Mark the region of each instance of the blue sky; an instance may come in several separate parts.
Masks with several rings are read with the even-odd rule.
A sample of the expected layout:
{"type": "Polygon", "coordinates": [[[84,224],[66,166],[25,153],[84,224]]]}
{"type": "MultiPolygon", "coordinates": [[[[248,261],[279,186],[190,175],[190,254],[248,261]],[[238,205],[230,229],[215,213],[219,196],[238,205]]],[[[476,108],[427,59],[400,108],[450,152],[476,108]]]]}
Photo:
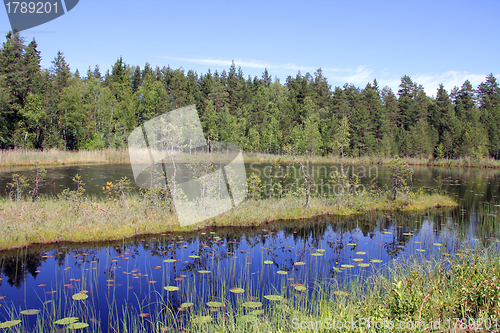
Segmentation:
{"type": "MultiPolygon", "coordinates": [[[[409,75],[416,82],[423,85],[429,95],[434,95],[439,84],[443,82],[448,91],[469,79],[475,86],[483,81],[487,74],[492,73],[500,80],[500,19],[500,1],[311,1],[232,1],[152,0],[148,1],[80,0],[79,4],[65,15],[50,22],[21,32],[28,42],[35,37],[42,55],[42,67],[48,68],[59,49],[63,52],[72,70],[78,69],[84,75],[89,66],[99,65],[103,74],[121,55],[127,64],[143,66],[147,61],[153,66],[192,69],[199,73],[228,70],[232,60],[243,69],[245,76],[260,76],[266,67],[271,75],[284,83],[288,75],[296,76],[297,71],[313,73],[321,67],[331,86],[341,86],[347,82],[362,87],[376,78],[381,86],[387,85],[397,91],[402,75],[409,75]]],[[[5,9],[0,10],[0,32],[4,36],[11,29],[5,9]]]]}

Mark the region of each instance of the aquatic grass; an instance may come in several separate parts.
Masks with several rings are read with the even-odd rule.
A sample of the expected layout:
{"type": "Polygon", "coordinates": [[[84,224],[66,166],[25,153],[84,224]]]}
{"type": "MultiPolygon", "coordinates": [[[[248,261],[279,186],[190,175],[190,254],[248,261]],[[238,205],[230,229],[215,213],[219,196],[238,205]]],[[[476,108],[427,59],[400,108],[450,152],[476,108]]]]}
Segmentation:
{"type": "MultiPolygon", "coordinates": [[[[429,166],[451,167],[460,168],[500,168],[500,161],[490,158],[475,159],[468,157],[453,159],[424,158],[408,157],[404,157],[403,159],[408,165],[429,166]]],[[[297,160],[304,163],[329,164],[379,164],[390,164],[392,157],[373,156],[353,157],[327,156],[314,156],[306,155],[304,156],[296,156],[297,160]]],[[[269,154],[245,152],[244,159],[246,163],[256,162],[272,164],[279,161],[282,163],[294,163],[294,158],[289,155],[275,155],[269,154]]]]}
{"type": "Polygon", "coordinates": [[[106,149],[87,151],[89,150],[71,151],[66,151],[54,149],[46,150],[24,150],[20,149],[8,150],[0,150],[0,167],[22,166],[47,165],[59,165],[82,164],[115,163],[130,163],[129,154],[127,149],[120,149],[106,148],[106,149]]]}
{"type": "MultiPolygon", "coordinates": [[[[474,252],[462,247],[460,255],[452,256],[443,255],[423,260],[413,257],[401,258],[381,264],[371,273],[363,271],[344,272],[345,279],[321,278],[320,274],[306,285],[296,286],[285,291],[277,284],[257,287],[251,279],[240,278],[240,287],[246,291],[242,294],[234,294],[222,284],[213,282],[199,285],[192,283],[198,274],[192,276],[191,282],[180,296],[187,311],[165,308],[161,292],[150,291],[140,297],[135,293],[137,305],[126,302],[121,311],[117,307],[113,293],[107,301],[111,312],[119,315],[109,316],[109,323],[97,324],[90,320],[95,316],[90,309],[74,306],[82,301],[67,300],[71,306],[66,306],[64,302],[57,301],[44,305],[34,330],[38,332],[47,332],[76,323],[82,323],[71,327],[90,325],[86,330],[100,333],[103,329],[119,332],[163,331],[170,332],[188,331],[205,332],[289,332],[293,331],[293,320],[312,322],[334,319],[338,321],[347,321],[365,318],[374,321],[392,320],[396,322],[419,321],[429,322],[438,318],[498,318],[497,308],[500,303],[500,297],[497,287],[500,281],[500,251],[496,245],[488,248],[476,247],[474,252]],[[211,312],[209,302],[213,302],[218,310],[223,303],[224,311],[211,312]],[[56,320],[64,320],[60,326],[56,320]]],[[[11,316],[2,320],[21,320],[22,322],[11,328],[12,332],[31,331],[16,310],[11,310],[11,316]]],[[[221,272],[219,265],[210,266],[215,281],[235,272],[221,272]]],[[[96,285],[98,280],[95,271],[82,271],[82,273],[96,285]]],[[[62,286],[58,284],[60,292],[50,298],[64,298],[62,286]]],[[[67,275],[77,271],[59,269],[67,275]]],[[[94,298],[92,290],[87,301],[94,298]]],[[[317,270],[321,271],[323,266],[315,266],[317,270]]],[[[125,274],[126,279],[131,279],[131,275],[125,274]]],[[[365,329],[370,333],[376,329],[365,329]]]]}

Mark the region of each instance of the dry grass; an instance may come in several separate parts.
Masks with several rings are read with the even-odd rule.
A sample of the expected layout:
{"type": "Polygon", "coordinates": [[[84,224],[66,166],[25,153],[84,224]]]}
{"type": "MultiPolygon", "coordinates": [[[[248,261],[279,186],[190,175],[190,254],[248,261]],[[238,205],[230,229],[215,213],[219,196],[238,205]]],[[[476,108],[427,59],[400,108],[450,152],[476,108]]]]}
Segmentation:
{"type": "Polygon", "coordinates": [[[129,163],[129,157],[127,149],[117,149],[107,148],[107,149],[88,151],[84,150],[75,152],[57,150],[53,149],[40,151],[36,150],[0,150],[0,167],[13,166],[32,166],[37,164],[42,165],[56,165],[79,164],[110,163],[129,163]]]}
{"type": "MultiPolygon", "coordinates": [[[[466,167],[489,168],[500,168],[500,160],[490,159],[492,158],[474,159],[469,157],[457,159],[450,159],[418,158],[406,157],[402,159],[410,165],[432,166],[455,167],[466,167]]],[[[342,158],[338,156],[299,156],[298,159],[303,162],[315,163],[319,164],[323,163],[334,164],[389,164],[393,158],[387,157],[375,156],[353,157],[348,157],[342,158]]],[[[245,162],[251,162],[272,163],[277,162],[280,157],[283,163],[293,163],[293,158],[288,155],[276,155],[257,153],[245,153],[245,162]]]]}

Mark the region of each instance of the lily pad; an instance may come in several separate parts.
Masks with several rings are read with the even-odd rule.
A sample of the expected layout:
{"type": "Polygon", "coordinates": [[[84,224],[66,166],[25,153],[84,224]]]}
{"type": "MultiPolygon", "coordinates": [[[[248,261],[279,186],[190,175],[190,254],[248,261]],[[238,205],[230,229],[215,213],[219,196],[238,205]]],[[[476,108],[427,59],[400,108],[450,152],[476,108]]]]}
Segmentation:
{"type": "Polygon", "coordinates": [[[296,266],[301,266],[307,264],[304,262],[297,262],[293,264],[296,266]]]}
{"type": "Polygon", "coordinates": [[[37,309],[27,309],[29,310],[24,310],[20,312],[21,314],[28,315],[35,315],[39,313],[41,311],[37,309]]]}
{"type": "Polygon", "coordinates": [[[322,253],[323,253],[327,250],[322,249],[318,249],[315,251],[322,253]]]}
{"type": "Polygon", "coordinates": [[[168,263],[172,263],[178,261],[175,259],[165,259],[164,262],[168,263]]]}
{"type": "Polygon", "coordinates": [[[242,304],[244,308],[245,307],[252,308],[257,308],[262,307],[263,304],[261,302],[251,301],[250,302],[246,302],[242,304]]]}
{"type": "Polygon", "coordinates": [[[438,247],[443,245],[440,243],[435,243],[432,245],[437,246],[438,246],[438,247]]]}
{"type": "Polygon", "coordinates": [[[256,309],[258,310],[254,310],[248,313],[248,315],[253,315],[255,316],[264,314],[264,310],[260,309],[256,309]]]}
{"type": "Polygon", "coordinates": [[[274,264],[274,262],[269,260],[267,260],[263,262],[265,263],[263,264],[269,264],[267,265],[274,264]]]}
{"type": "Polygon", "coordinates": [[[8,321],[0,323],[0,328],[7,328],[12,327],[22,322],[20,321],[22,320],[10,320],[12,321],[8,321]]]}
{"type": "Polygon", "coordinates": [[[201,257],[197,255],[191,255],[188,257],[196,259],[201,257]]]}
{"type": "Polygon", "coordinates": [[[212,317],[207,315],[208,316],[203,316],[197,317],[192,319],[191,322],[195,324],[204,324],[208,323],[212,321],[212,317]]]}
{"type": "Polygon", "coordinates": [[[280,301],[284,298],[282,296],[278,295],[265,295],[264,298],[271,301],[280,301]]]}
{"type": "Polygon", "coordinates": [[[234,288],[230,289],[230,292],[237,294],[243,293],[244,291],[244,289],[242,288],[234,288]]]}
{"type": "Polygon", "coordinates": [[[56,321],[55,320],[55,324],[64,325],[66,325],[74,323],[78,321],[78,317],[68,317],[60,319],[56,321]]]}
{"type": "Polygon", "coordinates": [[[218,302],[213,301],[205,303],[208,305],[206,306],[213,307],[222,307],[225,305],[221,302],[218,302]]]}
{"type": "Polygon", "coordinates": [[[175,291],[179,290],[179,287],[175,286],[166,286],[163,288],[167,291],[175,291]]]}
{"type": "Polygon", "coordinates": [[[353,261],[358,262],[365,260],[362,258],[354,258],[353,261]]]}
{"type": "Polygon", "coordinates": [[[310,254],[313,256],[323,256],[323,253],[317,252],[310,254]]]}
{"type": "Polygon", "coordinates": [[[299,286],[295,286],[294,289],[298,291],[306,291],[307,289],[306,287],[302,285],[297,285],[299,286]]]}
{"type": "Polygon", "coordinates": [[[425,252],[425,249],[416,249],[416,251],[421,252],[425,252]]]}
{"type": "Polygon", "coordinates": [[[333,266],[334,271],[338,273],[341,273],[343,271],[339,269],[340,268],[334,267],[333,266]]]}
{"type": "Polygon", "coordinates": [[[247,323],[252,322],[258,319],[256,316],[250,314],[246,314],[246,315],[241,316],[236,319],[238,323],[247,323]]]}
{"type": "Polygon", "coordinates": [[[373,259],[369,260],[370,262],[375,263],[382,263],[383,261],[384,260],[376,259],[373,259]]]}
{"type": "Polygon", "coordinates": [[[365,255],[366,253],[367,252],[359,251],[355,253],[357,254],[355,255],[365,255]]]}
{"type": "Polygon", "coordinates": [[[198,273],[203,274],[207,274],[211,272],[210,270],[201,270],[199,271],[198,272],[198,273]]]}
{"type": "Polygon", "coordinates": [[[346,264],[342,264],[341,267],[346,268],[351,268],[356,267],[354,265],[346,264]]]}
{"type": "Polygon", "coordinates": [[[364,267],[362,268],[366,267],[369,267],[371,265],[367,263],[359,263],[358,266],[360,267],[364,267]]]}
{"type": "Polygon", "coordinates": [[[194,305],[195,304],[190,302],[187,302],[183,303],[179,306],[182,308],[188,308],[194,305]]]}
{"type": "Polygon", "coordinates": [[[85,328],[89,326],[87,323],[79,322],[75,322],[77,323],[73,323],[67,326],[68,329],[81,329],[85,328]]]}
{"type": "Polygon", "coordinates": [[[349,293],[348,293],[344,291],[335,291],[334,294],[340,296],[345,296],[343,297],[349,296],[349,293]]]}
{"type": "Polygon", "coordinates": [[[84,293],[77,293],[73,295],[72,294],[72,298],[75,300],[83,300],[88,298],[88,295],[84,293]]]}
{"type": "Polygon", "coordinates": [[[358,244],[354,243],[349,243],[346,245],[351,246],[355,246],[358,244]]]}
{"type": "Polygon", "coordinates": [[[283,275],[287,275],[289,273],[286,271],[279,270],[278,272],[277,270],[277,274],[283,275]]]}

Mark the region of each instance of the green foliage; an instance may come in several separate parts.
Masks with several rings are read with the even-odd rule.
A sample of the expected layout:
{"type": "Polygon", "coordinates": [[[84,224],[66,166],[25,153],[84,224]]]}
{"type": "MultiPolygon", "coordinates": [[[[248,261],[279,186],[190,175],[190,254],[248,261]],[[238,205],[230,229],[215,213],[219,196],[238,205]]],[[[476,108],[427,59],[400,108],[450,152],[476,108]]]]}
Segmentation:
{"type": "Polygon", "coordinates": [[[12,181],[11,183],[7,183],[7,189],[9,193],[9,197],[15,199],[19,201],[23,198],[24,192],[28,187],[29,186],[29,182],[26,176],[23,176],[16,173],[15,172],[12,176],[12,181]]]}
{"type": "Polygon", "coordinates": [[[456,158],[500,158],[500,87],[492,73],[475,89],[468,80],[448,93],[441,84],[434,99],[426,95],[423,87],[406,75],[402,77],[397,94],[387,87],[380,89],[376,81],[367,84],[363,90],[348,83],[341,87],[330,87],[320,68],[312,75],[298,73],[295,77],[289,76],[283,85],[266,70],[261,77],[245,79],[241,69],[232,64],[228,72],[201,74],[168,67],[152,68],[148,63],[143,68],[127,64],[121,56],[103,78],[97,66],[82,79],[78,73],[72,73],[63,53],[58,52],[49,69],[40,70],[41,55],[34,40],[27,45],[18,32],[8,32],[0,52],[0,148],[85,150],[126,147],[128,135],[137,126],[163,113],[195,103],[208,142],[222,141],[236,142],[244,151],[282,154],[284,145],[292,147],[297,154],[312,156],[331,154],[345,156],[388,156],[456,158]]]}
{"type": "Polygon", "coordinates": [[[85,192],[85,188],[83,186],[87,185],[81,180],[81,176],[77,173],[72,179],[73,182],[76,188],[73,190],[67,188],[58,194],[58,197],[62,199],[71,200],[78,202],[82,199],[85,192]]]}
{"type": "Polygon", "coordinates": [[[397,195],[406,196],[410,192],[413,185],[413,181],[412,179],[413,173],[413,169],[403,160],[399,157],[395,157],[390,163],[389,167],[391,172],[391,186],[390,190],[392,199],[395,200],[397,199],[397,195]]]}
{"type": "Polygon", "coordinates": [[[253,171],[249,178],[248,176],[247,183],[247,197],[250,199],[254,200],[261,199],[261,197],[263,190],[262,181],[260,177],[256,174],[253,171]]]}

